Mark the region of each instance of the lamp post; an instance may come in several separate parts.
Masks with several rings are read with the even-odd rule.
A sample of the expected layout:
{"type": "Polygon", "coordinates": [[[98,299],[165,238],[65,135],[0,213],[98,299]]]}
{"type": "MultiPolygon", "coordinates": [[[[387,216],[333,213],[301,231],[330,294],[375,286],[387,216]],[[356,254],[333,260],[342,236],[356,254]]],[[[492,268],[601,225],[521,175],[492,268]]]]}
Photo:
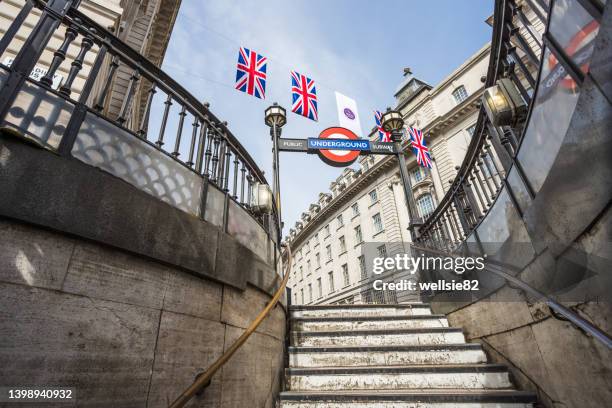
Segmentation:
{"type": "Polygon", "coordinates": [[[279,168],[279,159],[278,140],[281,135],[282,128],[286,123],[286,110],[275,102],[272,106],[268,107],[265,111],[265,124],[270,127],[270,133],[273,143],[273,175],[274,179],[273,184],[273,194],[276,205],[277,213],[277,222],[279,233],[279,243],[282,236],[282,221],[281,212],[279,168]]]}
{"type": "Polygon", "coordinates": [[[409,229],[411,237],[413,241],[418,237],[418,233],[417,226],[421,224],[417,220],[416,206],[412,192],[412,187],[410,178],[407,172],[407,167],[401,142],[402,140],[402,130],[404,123],[401,113],[397,111],[392,111],[389,107],[386,113],[384,113],[381,120],[382,126],[384,130],[391,133],[391,138],[394,143],[394,147],[395,153],[398,159],[400,173],[407,205],[409,217],[409,229]]]}

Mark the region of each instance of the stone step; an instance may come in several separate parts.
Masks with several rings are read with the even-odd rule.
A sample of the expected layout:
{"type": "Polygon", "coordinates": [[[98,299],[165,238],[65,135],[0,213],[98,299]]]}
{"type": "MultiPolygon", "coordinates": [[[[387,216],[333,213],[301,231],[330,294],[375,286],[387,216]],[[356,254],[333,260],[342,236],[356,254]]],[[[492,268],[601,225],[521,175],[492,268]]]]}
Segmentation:
{"type": "Polygon", "coordinates": [[[312,317],[353,317],[376,316],[401,316],[428,315],[432,314],[430,305],[422,303],[406,303],[408,304],[384,305],[370,304],[348,305],[316,305],[312,306],[302,305],[289,306],[290,314],[291,318],[312,317]]]}
{"type": "Polygon", "coordinates": [[[359,366],[411,365],[420,364],[469,364],[486,363],[487,358],[480,344],[467,343],[465,344],[423,345],[409,346],[331,347],[289,347],[289,365],[293,368],[304,367],[359,366]]]}
{"type": "Polygon", "coordinates": [[[408,328],[443,327],[449,327],[448,321],[444,315],[415,315],[413,316],[373,316],[351,317],[305,317],[295,318],[291,320],[291,328],[295,331],[343,331],[384,329],[389,330],[408,328]]]}
{"type": "Polygon", "coordinates": [[[379,390],[442,389],[446,388],[455,389],[507,389],[512,387],[507,369],[504,365],[496,364],[466,364],[462,365],[421,365],[399,366],[345,367],[291,368],[286,369],[289,391],[332,391],[379,390]]]}
{"type": "Polygon", "coordinates": [[[349,347],[354,346],[400,346],[419,345],[452,344],[465,343],[465,338],[460,328],[452,328],[443,327],[439,328],[423,328],[392,330],[362,330],[339,332],[335,331],[329,332],[292,332],[290,335],[291,346],[306,347],[316,347],[339,346],[349,347]]]}
{"type": "Polygon", "coordinates": [[[370,391],[360,391],[302,392],[289,391],[280,393],[280,408],[287,408],[437,408],[531,408],[536,401],[536,395],[532,393],[510,390],[467,390],[448,389],[444,390],[424,390],[382,391],[374,393],[370,391]]]}

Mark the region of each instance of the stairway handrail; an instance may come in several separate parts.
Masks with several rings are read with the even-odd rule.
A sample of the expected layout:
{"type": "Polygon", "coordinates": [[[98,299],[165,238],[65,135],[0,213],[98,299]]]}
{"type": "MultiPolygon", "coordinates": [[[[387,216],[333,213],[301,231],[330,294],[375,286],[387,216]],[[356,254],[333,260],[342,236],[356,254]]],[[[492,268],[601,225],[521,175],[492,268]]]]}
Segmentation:
{"type": "Polygon", "coordinates": [[[193,396],[209,385],[212,378],[217,371],[226,363],[227,363],[234,354],[248,339],[277,304],[285,290],[291,270],[292,260],[292,255],[290,245],[285,245],[285,249],[284,253],[287,257],[285,274],[279,288],[271,300],[239,338],[203,373],[199,375],[193,383],[168,407],[171,408],[182,408],[190,401],[193,396]]]}
{"type": "MultiPolygon", "coordinates": [[[[47,146],[66,158],[71,156],[83,125],[90,116],[101,118],[109,124],[139,140],[143,147],[147,145],[206,180],[202,197],[206,197],[208,183],[212,184],[237,203],[276,240],[280,230],[276,216],[265,219],[251,207],[252,189],[256,183],[269,185],[264,174],[247,149],[230,130],[228,124],[213,113],[209,103],[200,100],[157,65],[90,16],[78,9],[80,0],[66,0],[50,2],[42,0],[27,0],[0,38],[0,54],[6,51],[25,24],[33,9],[40,13],[38,20],[26,35],[23,45],[9,66],[2,64],[2,70],[9,75],[3,85],[0,100],[0,121],[7,119],[8,112],[26,83],[34,84],[57,103],[63,101],[73,112],[66,124],[54,128],[59,140],[56,145],[47,146]],[[156,136],[149,124],[150,115],[156,113],[152,105],[161,106],[159,132],[156,136]],[[52,78],[71,61],[69,73],[60,85],[53,85],[52,78]],[[48,68],[46,74],[38,78],[29,78],[29,74],[39,61],[48,68]],[[114,95],[116,81],[121,73],[126,89],[119,94],[114,95]],[[53,51],[50,64],[40,60],[42,55],[53,51]],[[54,35],[64,37],[60,45],[50,42],[54,35]],[[118,111],[110,113],[109,107],[114,97],[120,98],[113,102],[118,111]],[[165,102],[154,98],[158,92],[165,97],[165,102]],[[174,131],[174,139],[168,139],[174,131]]],[[[23,132],[19,124],[6,120],[7,124],[23,132]]],[[[53,126],[56,119],[49,117],[45,126],[53,126]]],[[[201,200],[200,213],[206,209],[206,200],[201,200]]],[[[278,205],[274,205],[272,210],[276,215],[278,205]]]]}
{"type": "MultiPolygon", "coordinates": [[[[612,339],[609,335],[589,321],[585,319],[568,308],[562,305],[547,295],[509,273],[505,271],[503,265],[494,265],[497,267],[492,269],[489,263],[485,270],[493,273],[537,298],[541,299],[555,312],[561,315],[575,326],[592,336],[610,349],[612,349],[612,339]]],[[[454,254],[439,250],[415,245],[411,247],[417,250],[437,255],[454,256],[454,254]]]]}
{"type": "Polygon", "coordinates": [[[91,36],[98,38],[100,43],[106,43],[113,52],[122,56],[124,60],[132,62],[133,66],[138,66],[142,72],[155,79],[161,89],[185,101],[193,111],[195,113],[207,117],[209,122],[216,124],[225,135],[228,141],[235,150],[240,153],[241,157],[250,167],[256,177],[265,184],[268,184],[264,174],[248,151],[244,147],[230,130],[227,124],[219,118],[211,111],[209,107],[199,100],[167,73],[144,56],[117,37],[113,33],[101,26],[94,20],[76,8],[70,8],[68,15],[71,19],[65,19],[79,26],[87,25],[85,26],[95,27],[97,33],[90,33],[91,36]],[[82,23],[75,23],[75,19],[80,20],[82,23]]]}

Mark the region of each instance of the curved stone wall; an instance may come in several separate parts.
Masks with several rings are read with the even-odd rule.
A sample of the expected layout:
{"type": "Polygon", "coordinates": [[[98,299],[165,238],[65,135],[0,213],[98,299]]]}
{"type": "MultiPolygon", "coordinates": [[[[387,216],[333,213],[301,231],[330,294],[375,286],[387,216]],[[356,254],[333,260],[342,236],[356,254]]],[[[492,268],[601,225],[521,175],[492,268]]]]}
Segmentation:
{"type": "MultiPolygon", "coordinates": [[[[15,385],[47,385],[75,387],[79,407],[166,407],[239,336],[271,297],[250,284],[243,290],[190,274],[178,268],[107,246],[3,218],[0,223],[0,377],[15,385]]],[[[246,344],[214,378],[210,387],[190,406],[271,407],[282,377],[285,318],[284,308],[278,306],[246,344]]]]}
{"type": "MultiPolygon", "coordinates": [[[[106,172],[69,157],[64,157],[0,132],[0,366],[0,375],[6,385],[75,387],[78,407],[167,407],[186,387],[233,343],[269,301],[281,282],[274,265],[279,255],[268,236],[255,245],[245,246],[242,225],[243,213],[229,204],[227,229],[175,207],[106,172]]],[[[285,312],[281,304],[213,379],[211,386],[189,406],[236,407],[272,407],[282,380],[285,312]]]]}

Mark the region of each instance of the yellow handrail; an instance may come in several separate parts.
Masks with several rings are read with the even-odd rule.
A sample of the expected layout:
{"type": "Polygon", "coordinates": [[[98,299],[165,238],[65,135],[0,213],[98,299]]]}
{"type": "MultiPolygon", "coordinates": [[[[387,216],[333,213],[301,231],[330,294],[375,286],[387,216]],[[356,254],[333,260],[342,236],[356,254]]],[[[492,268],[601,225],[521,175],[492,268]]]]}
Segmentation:
{"type": "Polygon", "coordinates": [[[204,373],[197,377],[193,384],[186,389],[168,408],[181,408],[198,392],[205,386],[209,384],[213,376],[232,356],[246,341],[268,315],[271,310],[275,307],[284,292],[291,270],[292,256],[290,247],[286,245],[287,262],[286,271],[280,286],[273,297],[263,310],[244,332],[223,355],[218,358],[204,373]]]}

